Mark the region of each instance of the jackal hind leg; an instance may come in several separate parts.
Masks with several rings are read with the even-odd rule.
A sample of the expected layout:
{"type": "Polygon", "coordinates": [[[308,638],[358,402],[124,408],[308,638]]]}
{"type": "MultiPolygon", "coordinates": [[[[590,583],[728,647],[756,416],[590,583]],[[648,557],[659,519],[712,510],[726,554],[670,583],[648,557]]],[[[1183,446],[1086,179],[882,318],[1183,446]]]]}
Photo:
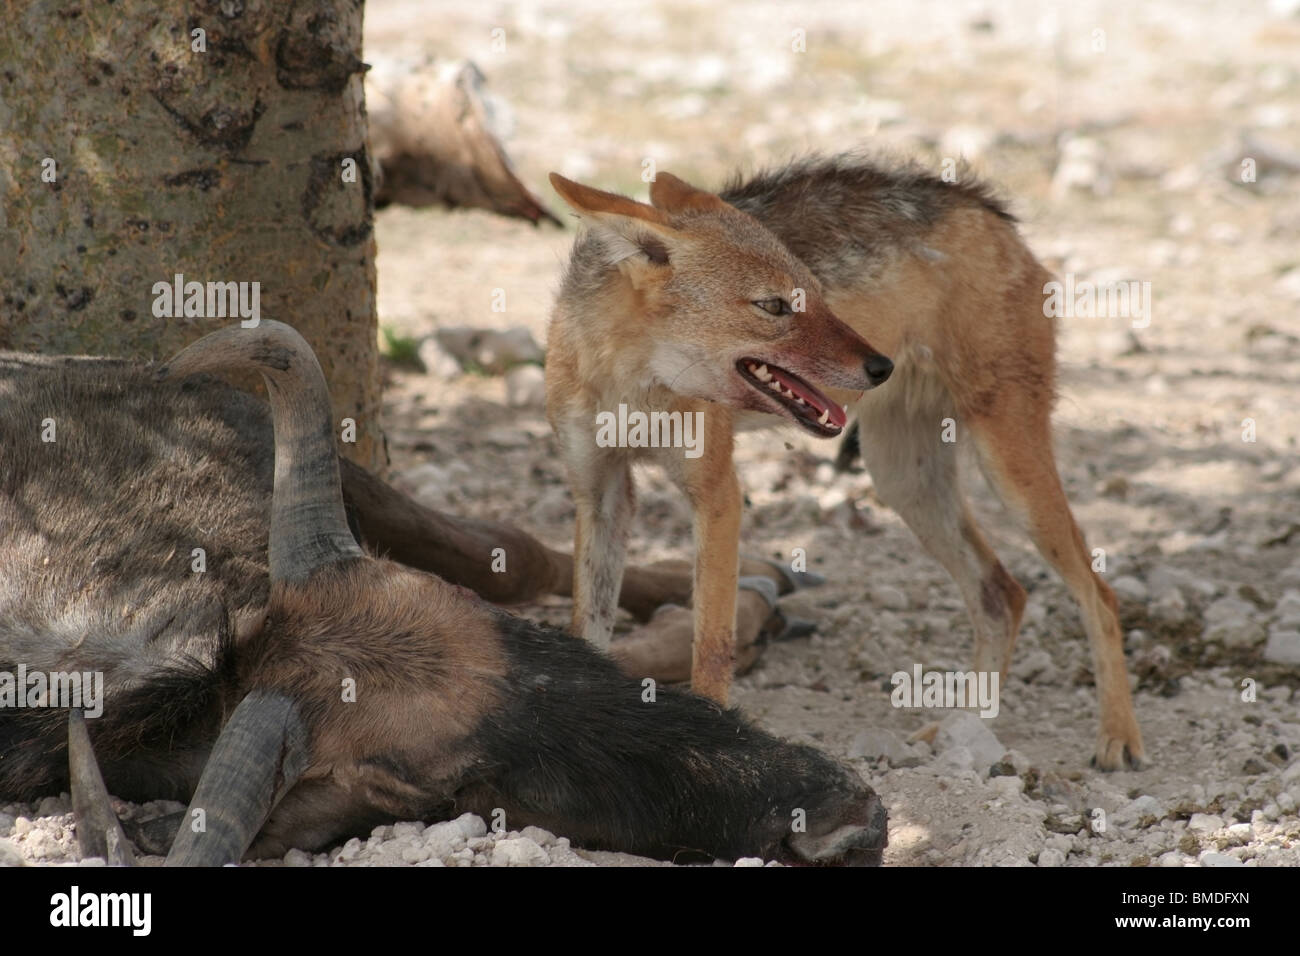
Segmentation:
{"type": "Polygon", "coordinates": [[[1060,575],[1080,609],[1091,650],[1101,718],[1094,759],[1097,766],[1108,771],[1141,766],[1146,756],[1130,693],[1116,600],[1109,586],[1093,571],[1090,553],[1070,509],[1054,462],[1049,405],[1008,389],[995,406],[969,418],[969,426],[975,438],[986,477],[1012,513],[1024,525],[1039,552],[1060,575]]]}
{"type": "Polygon", "coordinates": [[[980,532],[960,487],[958,469],[959,430],[956,441],[945,441],[953,432],[942,403],[927,403],[909,408],[905,380],[885,386],[895,391],[858,404],[862,456],[880,498],[903,519],[929,553],[948,571],[962,594],[974,631],[974,665],[976,672],[998,672],[1004,680],[1026,600],[1025,590],[1008,573],[980,532]]]}

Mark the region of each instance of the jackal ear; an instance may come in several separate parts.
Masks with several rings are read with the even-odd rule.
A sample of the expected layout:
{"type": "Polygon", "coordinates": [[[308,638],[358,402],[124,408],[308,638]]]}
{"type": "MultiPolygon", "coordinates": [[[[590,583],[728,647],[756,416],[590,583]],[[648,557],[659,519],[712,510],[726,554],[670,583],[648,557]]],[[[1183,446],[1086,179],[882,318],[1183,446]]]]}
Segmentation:
{"type": "Polygon", "coordinates": [[[727,208],[727,204],[717,195],[694,187],[677,177],[667,172],[659,172],[652,183],[650,190],[650,199],[654,207],[670,213],[694,212],[708,212],[727,208]]]}
{"type": "Polygon", "coordinates": [[[668,264],[672,247],[679,241],[680,235],[669,223],[665,213],[651,206],[626,197],[573,182],[552,172],[549,178],[556,191],[593,230],[605,250],[610,264],[621,264],[631,260],[658,266],[668,264]]]}

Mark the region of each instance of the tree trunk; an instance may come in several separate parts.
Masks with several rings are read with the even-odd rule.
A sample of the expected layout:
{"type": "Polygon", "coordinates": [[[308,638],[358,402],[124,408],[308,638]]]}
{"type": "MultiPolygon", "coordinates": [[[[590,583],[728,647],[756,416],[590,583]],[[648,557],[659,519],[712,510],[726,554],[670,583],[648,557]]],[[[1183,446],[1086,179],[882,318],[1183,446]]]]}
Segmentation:
{"type": "Polygon", "coordinates": [[[260,316],[290,322],[312,343],[330,383],[336,417],[356,421],[355,444],[343,446],[364,467],[384,464],[376,336],[373,201],[361,75],[362,0],[193,0],[119,0],[115,3],[9,1],[0,40],[0,348],[49,353],[82,353],[161,359],[214,329],[247,319],[256,301],[260,316]],[[244,311],[234,316],[222,283],[245,283],[244,311]],[[185,302],[172,303],[164,290],[180,274],[185,302]]]}

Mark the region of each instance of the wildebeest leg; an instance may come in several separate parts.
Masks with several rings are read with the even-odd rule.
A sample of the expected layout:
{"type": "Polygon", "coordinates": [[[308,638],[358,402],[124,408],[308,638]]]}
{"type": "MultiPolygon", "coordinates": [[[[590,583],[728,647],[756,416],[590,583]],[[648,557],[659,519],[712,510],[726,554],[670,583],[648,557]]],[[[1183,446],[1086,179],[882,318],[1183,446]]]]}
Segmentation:
{"type": "Polygon", "coordinates": [[[114,811],[91,745],[83,713],[79,708],[72,708],[69,713],[68,747],[71,796],[76,820],[76,836],[82,858],[101,857],[110,865],[135,866],[134,857],[114,811]]]}
{"type": "MultiPolygon", "coordinates": [[[[665,605],[649,622],[623,637],[615,637],[608,651],[625,675],[639,679],[650,677],[659,682],[685,682],[690,679],[694,633],[693,613],[685,607],[665,605]]],[[[735,673],[742,674],[748,671],[762,654],[767,636],[765,626],[772,618],[778,593],[775,585],[766,578],[742,578],[737,602],[736,625],[736,654],[735,673]]]]}
{"type": "MultiPolygon", "coordinates": [[[[450,582],[470,588],[489,602],[508,605],[526,602],[544,594],[572,596],[573,557],[547,547],[526,532],[504,523],[447,515],[424,506],[348,460],[340,459],[341,477],[349,521],[367,547],[400,563],[433,573],[450,582]],[[497,558],[504,555],[504,571],[493,571],[501,565],[497,558]]],[[[664,604],[689,605],[693,572],[689,561],[666,561],[647,567],[630,567],[625,570],[619,602],[639,620],[646,621],[664,604]]],[[[779,564],[758,559],[743,559],[741,575],[770,577],[781,593],[818,583],[817,575],[792,572],[779,564]]]]}

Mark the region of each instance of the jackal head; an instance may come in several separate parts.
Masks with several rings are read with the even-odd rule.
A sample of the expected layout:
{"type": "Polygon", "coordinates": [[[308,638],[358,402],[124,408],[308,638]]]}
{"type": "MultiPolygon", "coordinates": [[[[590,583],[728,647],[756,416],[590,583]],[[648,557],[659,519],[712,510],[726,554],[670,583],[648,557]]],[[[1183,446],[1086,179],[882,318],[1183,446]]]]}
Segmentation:
{"type": "Polygon", "coordinates": [[[731,407],[785,415],[814,435],[833,438],[848,421],[844,409],[812,384],[862,391],[885,382],[894,365],[837,318],[825,302],[819,281],[773,234],[750,215],[668,173],[660,172],[650,188],[651,205],[582,185],[551,173],[552,186],[589,226],[608,266],[616,267],[636,291],[644,313],[618,335],[641,339],[647,372],[658,383],[681,395],[731,407]]]}

